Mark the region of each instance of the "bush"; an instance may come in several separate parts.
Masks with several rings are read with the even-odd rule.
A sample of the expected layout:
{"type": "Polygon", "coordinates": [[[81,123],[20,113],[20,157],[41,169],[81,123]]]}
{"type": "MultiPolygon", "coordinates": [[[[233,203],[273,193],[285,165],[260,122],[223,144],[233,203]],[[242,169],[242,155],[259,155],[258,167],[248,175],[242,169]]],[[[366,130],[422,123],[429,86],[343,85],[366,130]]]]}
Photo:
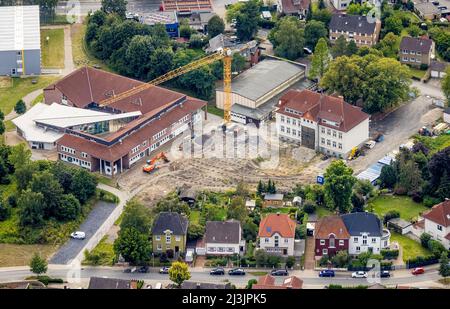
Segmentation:
{"type": "Polygon", "coordinates": [[[424,206],[430,208],[435,205],[441,202],[442,201],[438,198],[432,197],[430,196],[426,196],[423,198],[423,202],[424,206]]]}
{"type": "Polygon", "coordinates": [[[160,258],[159,256],[160,263],[165,263],[169,262],[169,260],[166,253],[162,252],[164,253],[161,253],[160,258]]]}
{"type": "Polygon", "coordinates": [[[439,262],[439,258],[437,258],[434,256],[429,256],[425,257],[421,256],[417,256],[416,258],[408,260],[406,264],[407,264],[407,268],[413,268],[425,266],[435,264],[439,262]]]}
{"type": "Polygon", "coordinates": [[[275,268],[278,268],[281,262],[281,258],[279,256],[273,255],[269,255],[267,258],[267,263],[266,261],[267,266],[275,268]]]}
{"type": "Polygon", "coordinates": [[[246,289],[252,289],[253,284],[256,284],[257,282],[257,280],[255,279],[250,279],[247,284],[245,288],[246,289]]]}
{"type": "Polygon", "coordinates": [[[383,220],[384,224],[387,224],[388,221],[394,218],[399,218],[400,216],[400,215],[399,211],[395,210],[390,210],[383,216],[383,220]]]}
{"type": "Polygon", "coordinates": [[[115,195],[109,192],[102,189],[97,189],[97,195],[98,199],[105,202],[110,203],[118,204],[119,202],[119,198],[115,195]]]}
{"type": "Polygon", "coordinates": [[[329,262],[329,258],[328,255],[324,255],[320,258],[319,263],[319,265],[323,267],[326,266],[328,266],[329,262]]]}
{"type": "Polygon", "coordinates": [[[431,235],[428,234],[428,233],[424,233],[420,236],[420,240],[422,247],[427,248],[428,248],[429,241],[431,240],[431,235]]]}
{"type": "Polygon", "coordinates": [[[296,261],[295,257],[291,256],[289,256],[289,258],[288,256],[286,260],[285,264],[286,262],[286,267],[291,268],[295,265],[295,261],[296,261]]]}
{"type": "Polygon", "coordinates": [[[9,218],[11,211],[10,213],[10,208],[7,204],[0,201],[0,221],[3,221],[9,218]]]}
{"type": "Polygon", "coordinates": [[[399,250],[392,250],[384,249],[386,250],[381,250],[381,254],[383,258],[383,259],[387,259],[389,260],[393,259],[397,259],[399,254],[399,250]]]}
{"type": "Polygon", "coordinates": [[[314,213],[316,210],[316,204],[315,202],[310,200],[306,200],[304,203],[303,209],[305,213],[310,214],[314,213]]]}
{"type": "Polygon", "coordinates": [[[167,251],[166,249],[166,254],[169,259],[170,259],[174,258],[174,251],[172,249],[168,249],[167,251]]]}
{"type": "Polygon", "coordinates": [[[420,70],[427,70],[428,69],[428,65],[423,63],[420,65],[420,70]]]}
{"type": "Polygon", "coordinates": [[[432,239],[430,239],[428,243],[428,247],[429,249],[432,253],[435,258],[441,258],[439,257],[443,254],[442,253],[447,251],[443,244],[440,242],[436,240],[432,239]]]}
{"type": "Polygon", "coordinates": [[[64,283],[63,279],[59,278],[52,278],[48,276],[37,276],[36,279],[37,280],[45,285],[52,284],[50,283],[60,284],[64,283]]]}

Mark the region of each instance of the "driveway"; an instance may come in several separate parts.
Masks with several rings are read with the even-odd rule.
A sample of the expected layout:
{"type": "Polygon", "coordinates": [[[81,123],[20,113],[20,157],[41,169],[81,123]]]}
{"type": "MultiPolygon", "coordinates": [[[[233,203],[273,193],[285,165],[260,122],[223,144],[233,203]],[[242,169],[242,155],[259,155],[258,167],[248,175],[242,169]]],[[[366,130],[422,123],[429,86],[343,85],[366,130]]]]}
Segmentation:
{"type": "Polygon", "coordinates": [[[84,240],[69,239],[52,257],[49,262],[51,264],[67,264],[77,256],[84,247],[89,240],[95,233],[103,223],[110,215],[117,205],[109,203],[99,201],[95,206],[86,219],[79,228],[79,230],[85,232],[86,236],[84,240]]]}

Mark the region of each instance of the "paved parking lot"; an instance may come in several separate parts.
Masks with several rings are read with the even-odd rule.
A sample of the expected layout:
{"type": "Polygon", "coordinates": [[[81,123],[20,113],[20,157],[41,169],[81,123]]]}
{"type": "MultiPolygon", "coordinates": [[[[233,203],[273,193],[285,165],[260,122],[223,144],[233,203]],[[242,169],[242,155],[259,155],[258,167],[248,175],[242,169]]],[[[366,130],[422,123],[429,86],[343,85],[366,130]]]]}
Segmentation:
{"type": "Polygon", "coordinates": [[[85,240],[70,239],[60,248],[50,260],[49,264],[69,264],[80,252],[88,241],[95,233],[98,229],[109,216],[116,206],[115,204],[108,203],[99,201],[93,209],[89,214],[87,218],[81,225],[78,230],[85,232],[86,236],[85,240]]]}

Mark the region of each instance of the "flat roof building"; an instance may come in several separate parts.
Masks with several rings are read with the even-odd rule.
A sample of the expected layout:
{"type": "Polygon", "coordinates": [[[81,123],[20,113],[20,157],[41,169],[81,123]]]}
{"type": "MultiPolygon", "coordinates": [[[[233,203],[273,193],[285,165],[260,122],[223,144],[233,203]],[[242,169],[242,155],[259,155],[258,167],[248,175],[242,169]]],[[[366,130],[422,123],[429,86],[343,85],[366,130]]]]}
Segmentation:
{"type": "Polygon", "coordinates": [[[6,6],[0,7],[0,75],[7,75],[15,77],[25,75],[40,75],[41,71],[41,55],[40,32],[40,28],[39,5],[32,6],[6,6]]]}

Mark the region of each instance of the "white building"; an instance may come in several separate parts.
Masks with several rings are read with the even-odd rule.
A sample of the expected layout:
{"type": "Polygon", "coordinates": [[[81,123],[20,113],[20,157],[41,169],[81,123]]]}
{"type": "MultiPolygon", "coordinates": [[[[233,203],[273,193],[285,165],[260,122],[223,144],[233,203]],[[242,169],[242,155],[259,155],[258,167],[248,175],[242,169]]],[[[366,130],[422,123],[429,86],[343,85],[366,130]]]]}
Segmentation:
{"type": "Polygon", "coordinates": [[[276,112],[276,124],[279,137],[284,140],[298,143],[306,147],[331,155],[339,157],[343,157],[350,152],[352,148],[361,144],[368,140],[369,136],[369,115],[363,112],[359,107],[353,106],[347,103],[341,98],[334,97],[321,94],[308,90],[291,90],[281,97],[276,112]]]}
{"type": "Polygon", "coordinates": [[[428,233],[434,239],[440,242],[448,249],[450,249],[450,200],[447,199],[443,202],[434,206],[430,211],[422,215],[424,219],[425,223],[424,228],[425,233],[428,233]]]}
{"type": "Polygon", "coordinates": [[[207,255],[226,255],[243,254],[245,251],[245,240],[242,239],[242,231],[241,226],[239,221],[233,220],[227,221],[210,221],[206,223],[205,236],[205,247],[207,255]]]}
{"type": "Polygon", "coordinates": [[[364,252],[372,252],[375,254],[380,254],[381,250],[390,247],[390,232],[386,229],[384,229],[381,221],[375,214],[366,212],[359,212],[357,213],[353,213],[342,215],[341,217],[350,235],[348,251],[350,255],[357,255],[364,252]]]}
{"type": "Polygon", "coordinates": [[[286,256],[294,256],[294,246],[296,222],[289,217],[289,215],[277,213],[278,214],[270,214],[261,220],[258,233],[259,241],[259,248],[270,254],[286,256]]]}

